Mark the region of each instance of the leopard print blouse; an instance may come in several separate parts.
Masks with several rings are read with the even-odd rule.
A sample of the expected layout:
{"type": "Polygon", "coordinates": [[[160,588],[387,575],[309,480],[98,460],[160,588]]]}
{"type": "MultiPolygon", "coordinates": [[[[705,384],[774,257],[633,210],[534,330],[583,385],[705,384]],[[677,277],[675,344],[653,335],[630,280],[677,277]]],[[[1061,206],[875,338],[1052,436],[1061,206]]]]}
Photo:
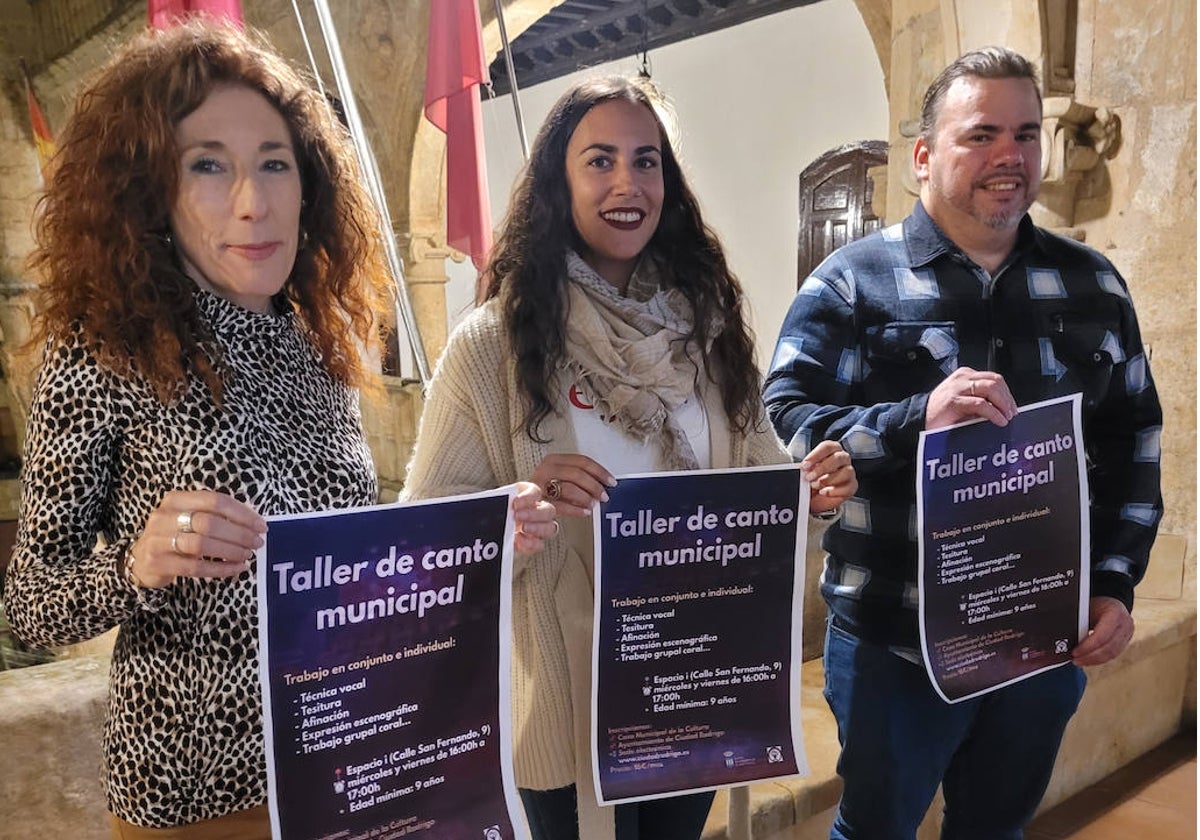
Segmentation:
{"type": "Polygon", "coordinates": [[[194,378],[183,397],[168,405],[160,403],[147,383],[104,370],[78,337],[51,345],[40,375],[28,425],[19,529],[4,596],[12,629],[29,644],[55,646],[85,640],[120,625],[110,673],[110,694],[104,737],[104,784],[110,809],[124,820],[146,827],[171,827],[220,816],[265,802],[266,786],[260,695],[257,672],[256,585],[252,571],[230,580],[182,579],[164,589],[138,594],[122,576],[120,559],[168,490],[210,488],[249,502],[262,516],[365,505],[376,501],[377,481],[363,433],[356,392],[330,379],[292,313],[261,316],[197,288],[198,310],[210,324],[228,371],[223,408],[216,407],[206,387],[194,378]]]}

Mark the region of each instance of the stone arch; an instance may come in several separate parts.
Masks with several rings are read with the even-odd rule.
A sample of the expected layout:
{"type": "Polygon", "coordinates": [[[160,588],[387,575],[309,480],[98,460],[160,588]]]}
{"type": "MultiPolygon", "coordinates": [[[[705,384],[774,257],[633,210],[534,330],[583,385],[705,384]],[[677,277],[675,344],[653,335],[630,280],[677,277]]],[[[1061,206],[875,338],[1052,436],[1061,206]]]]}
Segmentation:
{"type": "MultiPolygon", "coordinates": [[[[412,144],[412,164],[408,195],[412,237],[414,242],[419,239],[427,242],[423,247],[444,249],[445,137],[423,117],[417,121],[412,144]]],[[[509,40],[515,40],[517,36],[558,4],[561,0],[508,0],[504,5],[505,27],[509,40]]],[[[485,56],[497,54],[501,48],[500,26],[489,4],[483,8],[482,26],[485,56]]],[[[890,0],[863,0],[869,2],[886,4],[890,0]]]]}
{"type": "Polygon", "coordinates": [[[855,0],[855,4],[867,28],[875,48],[884,78],[885,89],[890,87],[892,31],[892,12],[893,0],[855,0]]]}
{"type": "MultiPolygon", "coordinates": [[[[410,292],[422,332],[422,339],[431,363],[437,358],[446,342],[445,259],[458,255],[447,246],[445,236],[446,144],[444,135],[422,115],[416,123],[412,138],[410,175],[407,192],[409,234],[405,249],[406,273],[410,292]]],[[[504,4],[505,28],[510,42],[557,4],[559,0],[510,0],[504,4]]],[[[485,56],[495,55],[501,48],[499,24],[488,5],[481,20],[485,56]]]]}

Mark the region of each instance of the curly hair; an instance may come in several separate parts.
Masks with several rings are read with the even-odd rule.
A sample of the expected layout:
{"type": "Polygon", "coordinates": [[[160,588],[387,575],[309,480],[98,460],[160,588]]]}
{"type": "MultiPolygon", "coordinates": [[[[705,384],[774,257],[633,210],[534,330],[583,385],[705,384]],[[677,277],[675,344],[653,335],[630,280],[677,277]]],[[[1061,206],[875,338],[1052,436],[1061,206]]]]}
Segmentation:
{"type": "Polygon", "coordinates": [[[242,85],[262,94],[282,115],[292,135],[304,197],[299,224],[307,236],[277,302],[289,301],[329,375],[354,387],[373,384],[375,378],[363,363],[364,351],[378,347],[383,325],[378,314],[388,312],[389,281],[377,239],[377,211],[362,189],[347,135],[325,101],[261,36],[196,19],[162,32],[147,32],[117,52],[84,89],[59,140],[50,180],[39,202],[31,267],[40,275],[39,310],[34,342],[76,333],[96,350],[101,364],[119,374],[144,377],[165,404],[183,391],[190,376],[200,376],[220,403],[226,373],[211,335],[200,319],[192,291],[194,283],[184,274],[168,235],[170,210],[178,193],[180,161],[175,139],[175,127],[220,85],[242,85]]]}
{"type": "Polygon", "coordinates": [[[681,290],[693,308],[694,320],[688,339],[701,349],[705,374],[721,388],[724,409],[733,427],[743,432],[761,422],[760,374],[754,360],[754,339],[744,317],[744,291],[728,266],[716,234],[703,222],[698,203],[687,184],[651,92],[642,82],[621,77],[602,77],[576,82],[554,105],[538,133],[528,159],[513,190],[509,210],[485,270],[489,299],[500,297],[505,326],[515,357],[518,385],[526,404],[522,430],[532,439],[539,440],[539,424],[556,409],[549,386],[565,355],[566,305],[566,252],[570,248],[580,251],[583,245],[572,220],[570,191],[566,174],[566,149],[572,135],[587,112],[599,103],[620,100],[643,106],[654,115],[661,139],[664,195],[660,221],[646,248],[662,267],[664,285],[681,290]]]}

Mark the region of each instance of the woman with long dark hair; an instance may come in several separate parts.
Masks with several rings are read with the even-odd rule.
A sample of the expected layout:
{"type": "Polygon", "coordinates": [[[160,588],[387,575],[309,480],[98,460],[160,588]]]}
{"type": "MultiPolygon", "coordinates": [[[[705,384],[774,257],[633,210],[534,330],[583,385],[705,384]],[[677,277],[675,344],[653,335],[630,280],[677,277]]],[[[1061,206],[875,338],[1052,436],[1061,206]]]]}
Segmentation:
{"type": "MultiPolygon", "coordinates": [[[[543,551],[525,558],[514,575],[514,696],[516,777],[535,839],[695,840],[700,834],[713,796],[708,792],[604,809],[595,802],[590,765],[589,705],[593,562],[589,512],[620,474],[679,469],[742,467],[786,462],[789,457],[765,420],[751,334],[744,320],[742,291],[686,182],[647,90],[636,82],[612,77],[579,82],[558,100],[537,136],[488,267],[489,300],[455,332],[434,376],[405,490],[409,497],[437,496],[488,488],[531,477],[554,502],[565,526],[543,551]]],[[[833,511],[857,487],[848,455],[832,441],[807,454],[803,471],[812,484],[811,511],[833,511]]]]}

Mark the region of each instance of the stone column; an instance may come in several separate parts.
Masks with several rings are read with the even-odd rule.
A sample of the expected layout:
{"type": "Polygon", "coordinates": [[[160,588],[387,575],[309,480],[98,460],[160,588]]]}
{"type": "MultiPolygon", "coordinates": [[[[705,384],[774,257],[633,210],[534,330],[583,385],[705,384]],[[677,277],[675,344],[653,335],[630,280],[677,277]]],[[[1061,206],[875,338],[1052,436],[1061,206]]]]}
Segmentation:
{"type": "Polygon", "coordinates": [[[894,0],[892,7],[892,42],[888,92],[890,119],[888,182],[886,192],[886,221],[891,224],[905,218],[910,212],[918,189],[912,171],[912,154],[923,91],[945,64],[942,7],[944,3],[937,0],[894,0]]]}
{"type": "Polygon", "coordinates": [[[23,447],[25,430],[29,407],[32,401],[36,370],[40,360],[38,350],[25,351],[31,335],[34,316],[34,306],[29,292],[31,287],[23,285],[1,284],[0,289],[0,353],[5,375],[6,393],[0,402],[6,402],[12,417],[18,445],[23,447]]]}
{"type": "Polygon", "coordinates": [[[445,347],[448,334],[448,323],[445,288],[448,279],[445,269],[445,260],[451,256],[452,252],[445,243],[445,235],[443,231],[438,233],[414,232],[406,244],[404,261],[407,287],[414,314],[431,370],[435,365],[445,347]]]}

